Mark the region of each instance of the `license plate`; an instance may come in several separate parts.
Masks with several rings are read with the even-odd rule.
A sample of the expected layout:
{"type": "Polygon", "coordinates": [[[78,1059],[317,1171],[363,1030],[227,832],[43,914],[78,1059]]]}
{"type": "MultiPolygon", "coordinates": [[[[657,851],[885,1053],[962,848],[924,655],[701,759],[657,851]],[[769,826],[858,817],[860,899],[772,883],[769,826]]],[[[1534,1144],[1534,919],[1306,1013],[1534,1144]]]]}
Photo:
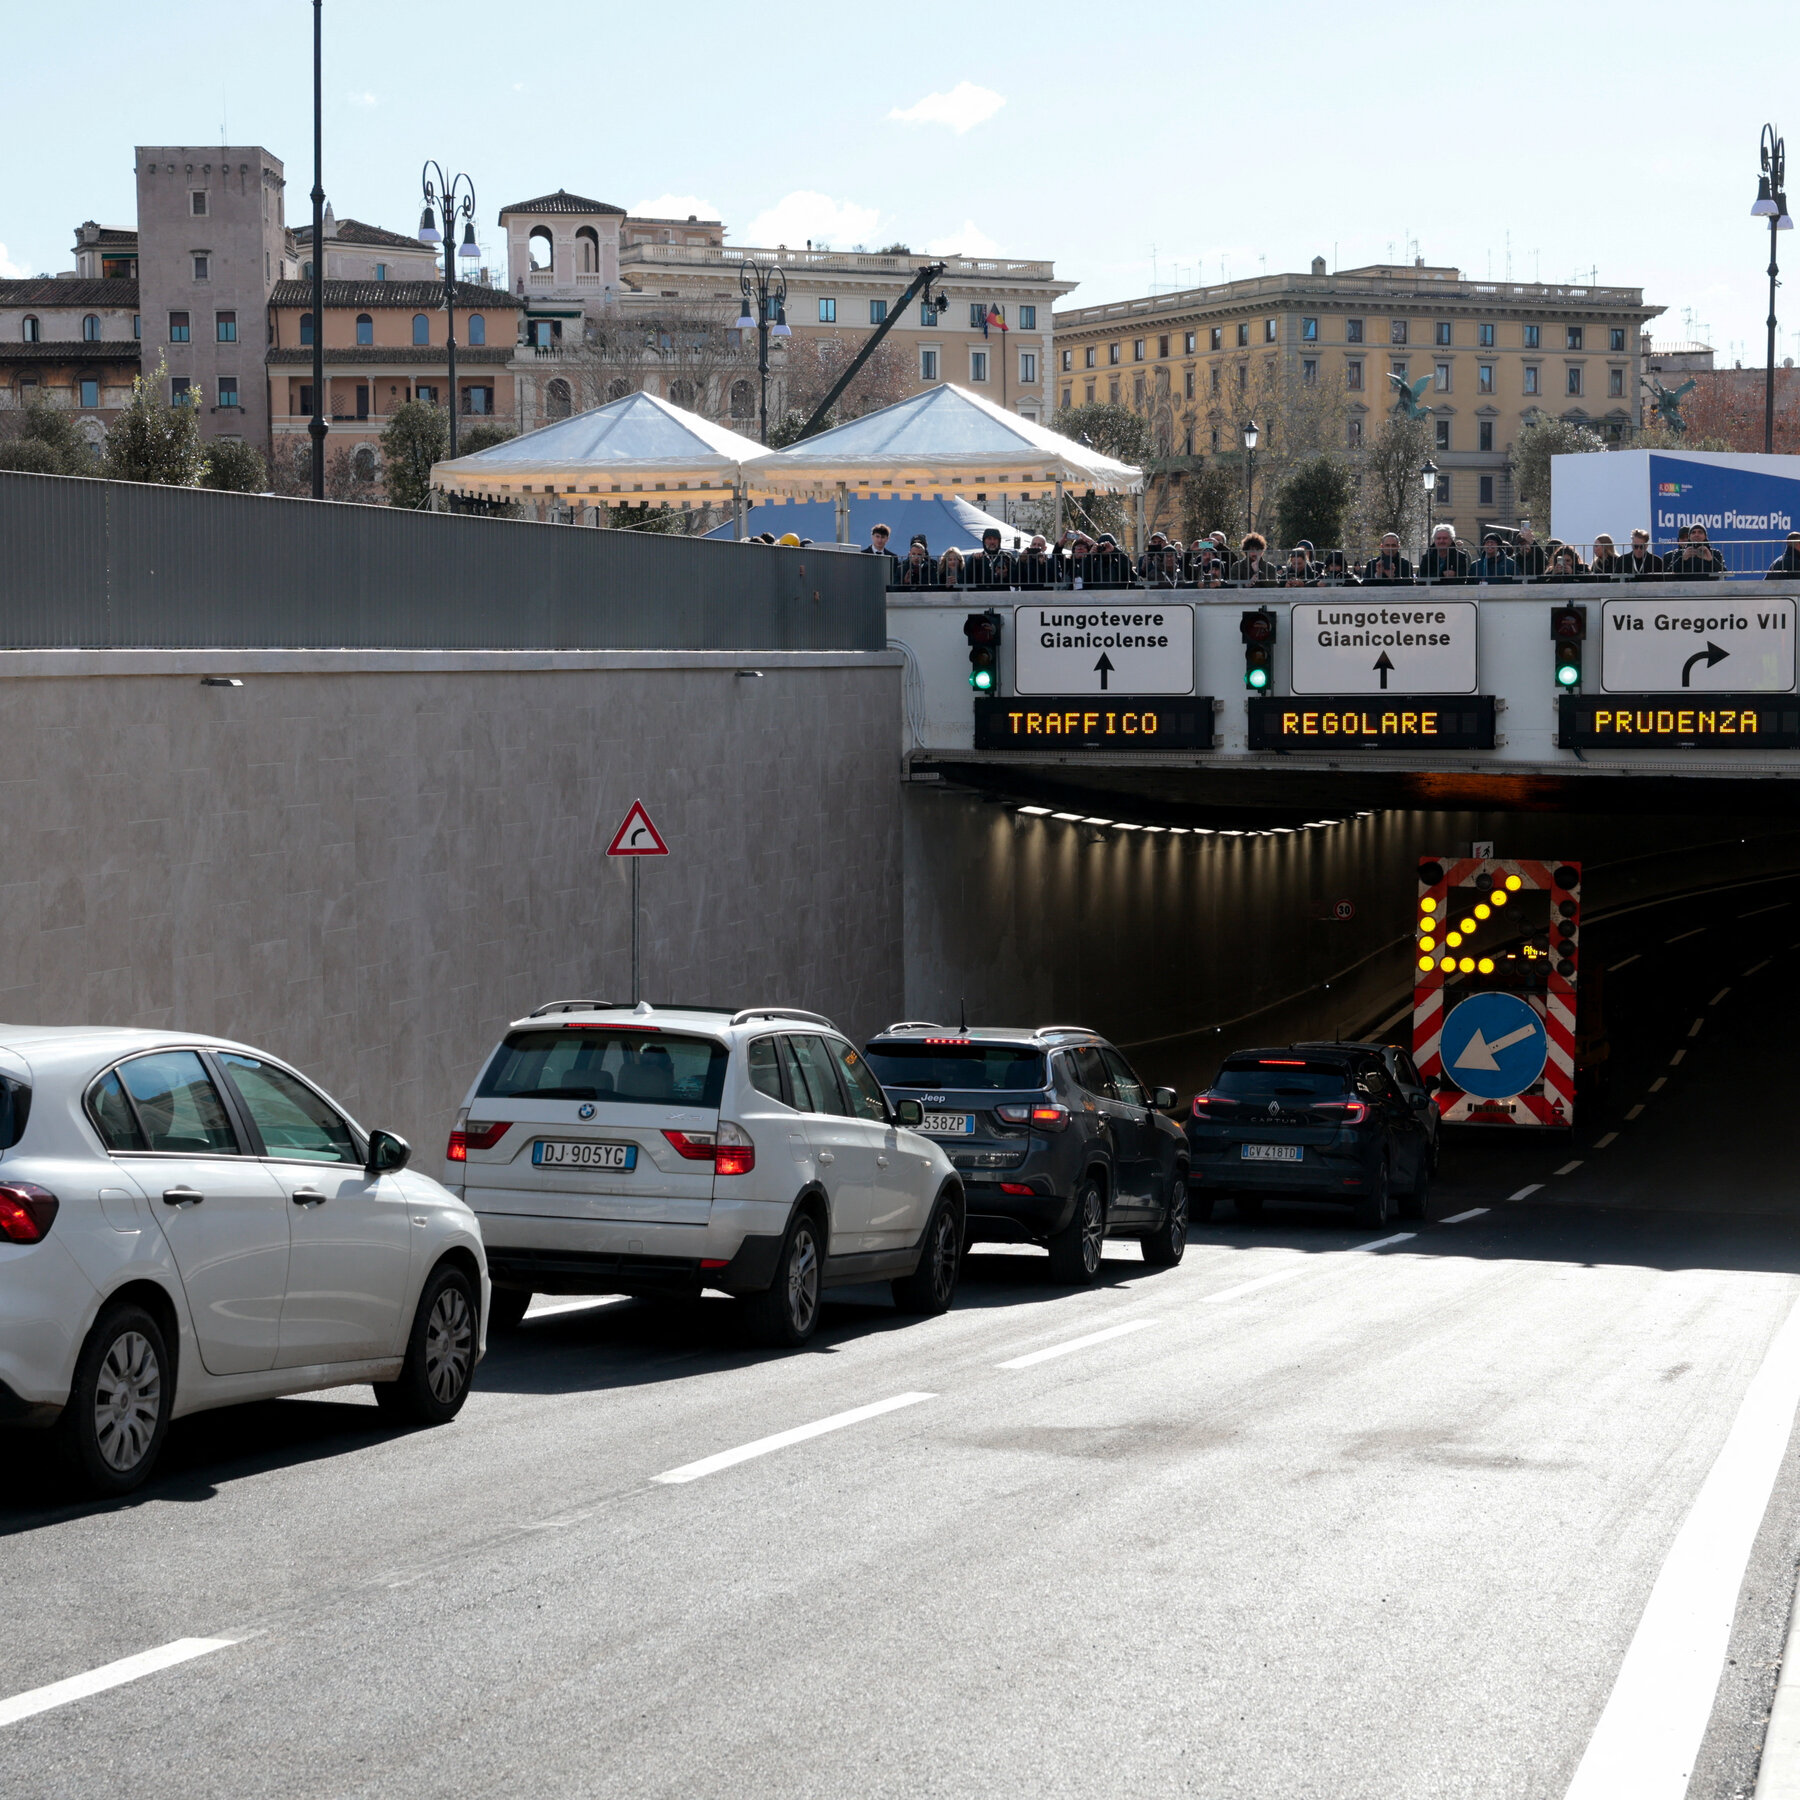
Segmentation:
{"type": "Polygon", "coordinates": [[[591,1141],[539,1140],[534,1143],[532,1159],[535,1166],[594,1168],[607,1171],[626,1172],[633,1170],[637,1159],[637,1146],[633,1144],[591,1141]]]}
{"type": "Polygon", "coordinates": [[[925,1112],[919,1129],[923,1134],[940,1135],[973,1135],[975,1131],[975,1116],[970,1114],[937,1112],[925,1112]]]}
{"type": "Polygon", "coordinates": [[[1294,1145],[1244,1143],[1241,1147],[1241,1160],[1277,1162],[1298,1162],[1303,1160],[1303,1147],[1294,1145]]]}

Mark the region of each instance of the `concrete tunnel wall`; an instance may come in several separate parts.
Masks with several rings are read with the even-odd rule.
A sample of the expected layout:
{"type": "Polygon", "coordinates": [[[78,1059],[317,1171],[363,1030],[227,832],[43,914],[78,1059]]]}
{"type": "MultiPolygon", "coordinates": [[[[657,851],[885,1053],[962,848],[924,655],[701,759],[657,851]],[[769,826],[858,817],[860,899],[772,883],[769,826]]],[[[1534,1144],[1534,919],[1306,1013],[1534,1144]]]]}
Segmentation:
{"type": "Polygon", "coordinates": [[[1357,1033],[1410,1004],[1416,860],[1423,855],[1466,854],[1472,840],[1493,840],[1497,855],[1582,861],[1584,917],[1659,895],[1800,868],[1800,828],[1780,819],[1389,812],[1290,835],[1239,838],[1121,834],[1021,814],[1011,805],[918,783],[906,792],[906,1016],[956,1022],[964,1002],[970,1023],[1086,1023],[1123,1046],[1146,1079],[1183,1088],[1205,1084],[1225,1051],[1244,1045],[1357,1033]],[[1348,922],[1328,917],[1333,902],[1349,899],[1356,913],[1348,922]]]}

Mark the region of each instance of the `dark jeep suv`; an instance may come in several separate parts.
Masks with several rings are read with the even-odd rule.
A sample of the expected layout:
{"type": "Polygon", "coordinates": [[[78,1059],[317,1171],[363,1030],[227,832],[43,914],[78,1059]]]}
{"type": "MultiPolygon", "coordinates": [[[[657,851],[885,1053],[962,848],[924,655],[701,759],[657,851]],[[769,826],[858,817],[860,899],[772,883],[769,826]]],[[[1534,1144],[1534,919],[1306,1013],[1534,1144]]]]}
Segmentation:
{"type": "Polygon", "coordinates": [[[1086,1284],[1098,1277],[1104,1237],[1137,1238],[1146,1263],[1169,1267],[1180,1261],[1186,1243],[1188,1154],[1183,1131],[1164,1111],[1176,1105],[1174,1089],[1147,1089],[1117,1050],[1086,1028],[1053,1026],[1034,1030],[956,1027],[908,1021],[891,1026],[866,1044],[867,1060],[892,1099],[916,1099],[925,1109],[921,1131],[940,1141],[965,1183],[968,1242],[1042,1242],[1050,1251],[1052,1280],[1086,1284]]]}

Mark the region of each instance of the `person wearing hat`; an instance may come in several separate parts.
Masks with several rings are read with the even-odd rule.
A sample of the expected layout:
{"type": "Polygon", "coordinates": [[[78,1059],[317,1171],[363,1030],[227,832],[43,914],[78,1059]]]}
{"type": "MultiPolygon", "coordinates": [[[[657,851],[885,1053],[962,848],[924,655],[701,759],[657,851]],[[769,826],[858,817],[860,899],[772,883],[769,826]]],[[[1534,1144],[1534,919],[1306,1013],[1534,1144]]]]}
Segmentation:
{"type": "Polygon", "coordinates": [[[1534,578],[1544,573],[1548,563],[1548,555],[1544,547],[1536,543],[1533,528],[1527,521],[1518,527],[1515,540],[1514,559],[1521,577],[1534,578]]]}
{"type": "Polygon", "coordinates": [[[930,555],[926,536],[921,533],[913,536],[910,542],[908,556],[900,567],[900,585],[909,588],[929,588],[937,585],[936,568],[930,555]]]}
{"type": "Polygon", "coordinates": [[[1470,564],[1469,577],[1476,582],[1488,582],[1513,581],[1517,579],[1517,565],[1504,552],[1503,540],[1497,531],[1491,529],[1484,534],[1482,542],[1482,554],[1470,564]]]}
{"type": "Polygon", "coordinates": [[[889,547],[890,529],[886,523],[877,523],[871,528],[870,541],[863,549],[863,554],[883,557],[887,560],[886,585],[891,587],[897,584],[898,559],[889,547]]]}
{"type": "Polygon", "coordinates": [[[964,574],[964,585],[972,587],[1007,588],[1013,586],[1013,560],[1001,547],[1001,534],[997,528],[989,527],[982,533],[982,550],[968,559],[964,574]]]}
{"type": "Polygon", "coordinates": [[[1319,584],[1319,569],[1313,555],[1313,546],[1309,540],[1302,539],[1290,549],[1288,559],[1280,574],[1280,584],[1286,586],[1311,586],[1319,584]]]}
{"type": "Polygon", "coordinates": [[[1102,532],[1096,540],[1094,549],[1088,558],[1085,580],[1088,587],[1130,587],[1133,583],[1133,566],[1129,558],[1119,548],[1112,533],[1102,532]]]}
{"type": "Polygon", "coordinates": [[[1787,533],[1784,552],[1771,566],[1765,576],[1766,580],[1789,580],[1800,579],[1800,531],[1787,533]]]}
{"type": "Polygon", "coordinates": [[[781,546],[797,548],[802,546],[799,535],[791,531],[781,535],[777,541],[781,546]]]}

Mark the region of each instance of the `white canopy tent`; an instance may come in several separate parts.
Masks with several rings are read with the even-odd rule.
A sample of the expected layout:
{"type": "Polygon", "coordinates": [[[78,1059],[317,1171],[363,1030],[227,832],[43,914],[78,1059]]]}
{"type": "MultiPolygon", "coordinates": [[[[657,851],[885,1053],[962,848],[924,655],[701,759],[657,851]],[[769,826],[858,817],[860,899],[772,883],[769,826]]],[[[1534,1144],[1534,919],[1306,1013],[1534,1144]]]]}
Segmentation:
{"type": "Polygon", "coordinates": [[[1144,472],[1012,413],[963,388],[946,383],[779,451],[757,471],[756,484],[763,493],[807,500],[839,500],[839,518],[846,518],[848,497],[902,500],[923,496],[986,494],[989,499],[1055,497],[1060,518],[1062,489],[1142,495],[1144,472]]]}
{"type": "Polygon", "coordinates": [[[683,510],[709,505],[729,507],[743,490],[762,491],[749,472],[772,459],[772,453],[755,442],[645,391],[636,393],[555,422],[482,451],[432,466],[431,485],[446,493],[481,499],[576,506],[667,505],[683,510]]]}

